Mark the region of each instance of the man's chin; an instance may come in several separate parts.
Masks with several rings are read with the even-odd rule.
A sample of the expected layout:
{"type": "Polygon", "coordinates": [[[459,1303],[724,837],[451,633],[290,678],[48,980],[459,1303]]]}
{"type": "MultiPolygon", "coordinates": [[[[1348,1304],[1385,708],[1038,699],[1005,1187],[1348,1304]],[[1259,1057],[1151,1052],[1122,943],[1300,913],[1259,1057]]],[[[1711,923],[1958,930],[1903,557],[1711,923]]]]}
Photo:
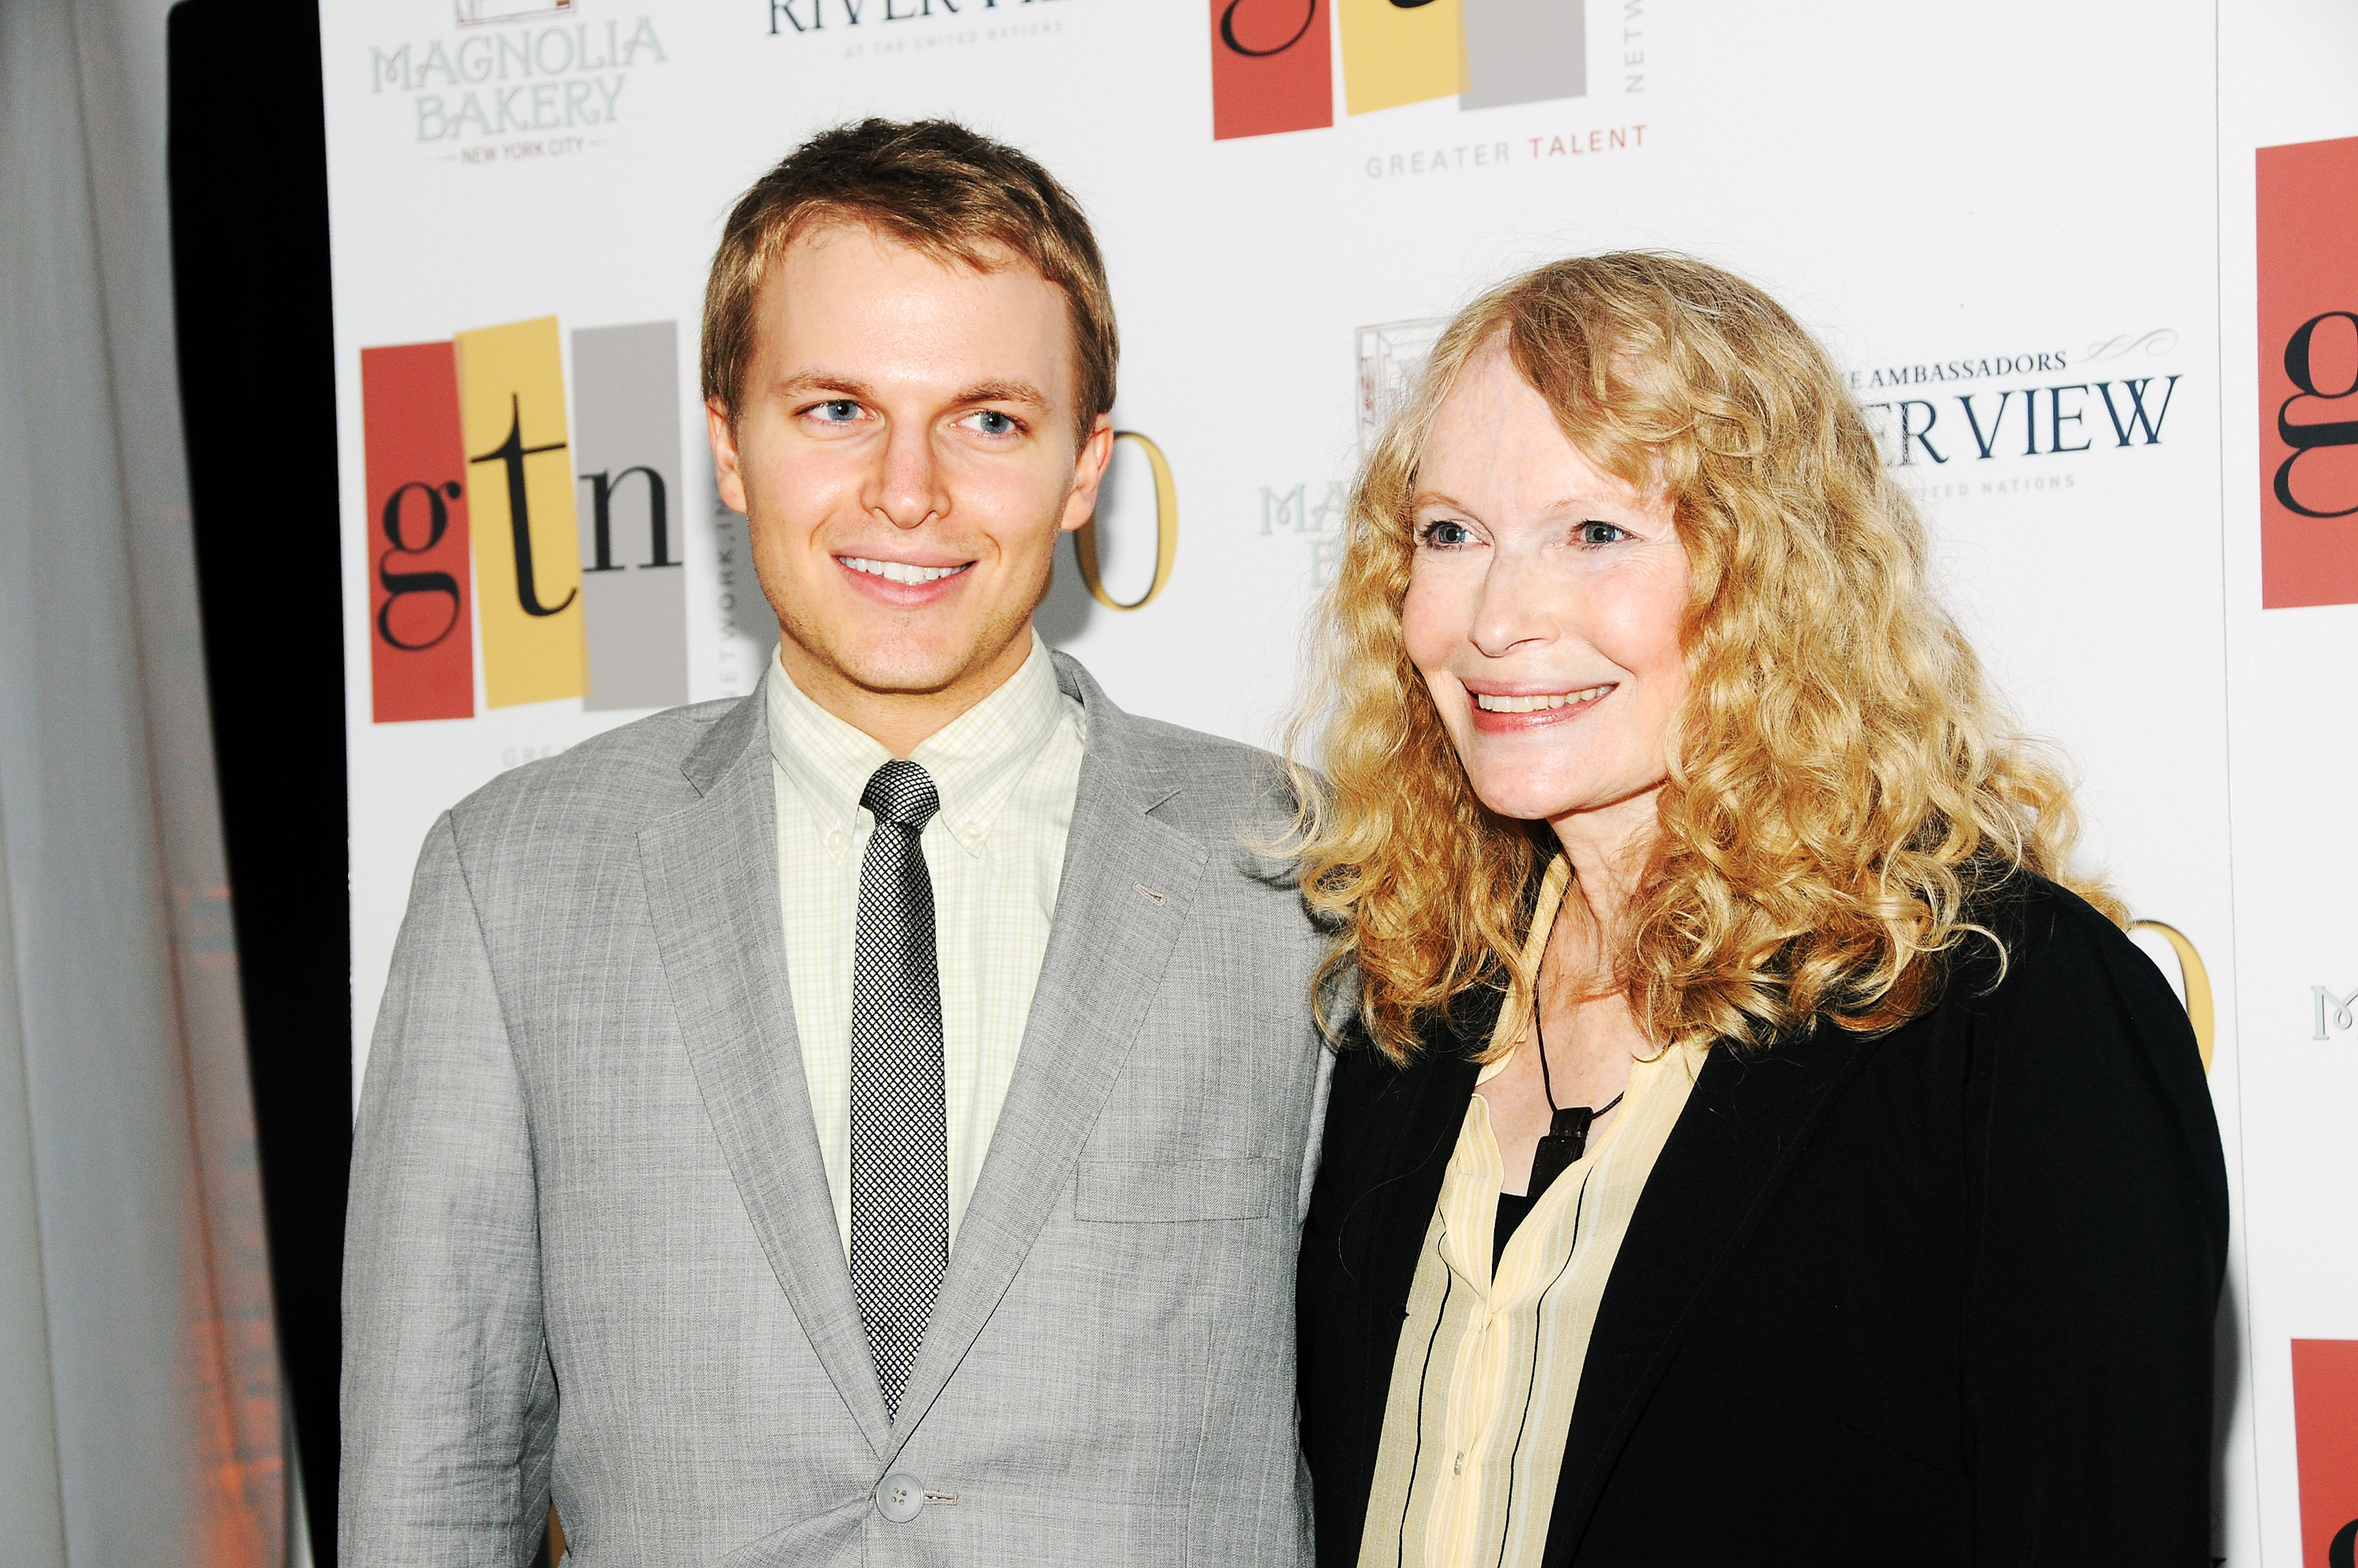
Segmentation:
{"type": "MultiPolygon", "coordinates": [[[[910,637],[903,633],[848,644],[831,640],[817,646],[803,643],[806,661],[835,678],[872,696],[924,697],[941,695],[996,664],[1006,652],[1007,638],[935,640],[910,637]]],[[[1022,631],[1028,645],[1028,622],[1022,631]]]]}

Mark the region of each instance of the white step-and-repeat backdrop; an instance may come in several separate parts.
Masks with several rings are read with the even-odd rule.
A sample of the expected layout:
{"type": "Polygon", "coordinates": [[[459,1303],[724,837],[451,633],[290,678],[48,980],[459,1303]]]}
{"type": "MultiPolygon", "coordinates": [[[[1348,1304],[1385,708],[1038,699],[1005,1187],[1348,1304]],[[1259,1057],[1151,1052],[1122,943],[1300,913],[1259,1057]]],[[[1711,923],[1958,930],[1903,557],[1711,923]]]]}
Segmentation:
{"type": "Polygon", "coordinates": [[[1335,555],[1343,494],[1368,427],[1447,313],[1500,275],[1572,251],[1660,245],[1703,255],[1760,281],[1823,335],[1935,527],[1949,590],[2027,722],[2077,760],[2097,860],[2155,928],[2141,935],[2216,1037],[2212,1080],[2237,1191],[2237,1249],[2223,1324],[2219,1555],[2236,1563],[2346,1565],[2358,1524],[2358,16],[2326,0],[1941,7],[1796,0],[385,0],[322,6],[339,364],[356,1060],[363,1060],[416,850],[436,813],[494,774],[658,707],[748,691],[775,636],[737,520],[716,503],[695,384],[704,269],[734,195],[810,130],[860,115],[953,115],[1033,151],[1082,198],[1107,250],[1124,338],[1118,455],[1092,581],[1066,548],[1041,625],[1129,707],[1206,730],[1268,741],[1293,696],[1305,611],[1335,555]]]}

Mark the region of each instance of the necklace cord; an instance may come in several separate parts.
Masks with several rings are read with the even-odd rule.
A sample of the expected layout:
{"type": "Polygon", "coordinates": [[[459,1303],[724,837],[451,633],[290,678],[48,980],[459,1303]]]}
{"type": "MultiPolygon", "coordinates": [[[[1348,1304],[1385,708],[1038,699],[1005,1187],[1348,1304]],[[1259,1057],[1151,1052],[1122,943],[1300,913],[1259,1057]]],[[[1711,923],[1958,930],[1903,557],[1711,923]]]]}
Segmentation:
{"type": "MultiPolygon", "coordinates": [[[[1539,981],[1534,977],[1533,1028],[1542,1072],[1543,1091],[1552,1115],[1563,1108],[1554,1100],[1544,1038],[1542,1013],[1539,981]]],[[[1626,1089],[1612,1099],[1591,1112],[1592,1120],[1612,1111],[1626,1097],[1626,1089]]]]}

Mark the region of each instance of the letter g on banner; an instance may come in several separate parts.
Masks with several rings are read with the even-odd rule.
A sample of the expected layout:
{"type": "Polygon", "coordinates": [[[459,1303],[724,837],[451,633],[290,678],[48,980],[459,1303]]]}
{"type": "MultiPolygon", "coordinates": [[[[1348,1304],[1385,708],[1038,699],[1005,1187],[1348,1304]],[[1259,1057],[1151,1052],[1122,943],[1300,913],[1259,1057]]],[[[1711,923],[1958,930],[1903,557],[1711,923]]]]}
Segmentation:
{"type": "Polygon", "coordinates": [[[2333,404],[2358,395],[2358,369],[2353,369],[2351,384],[2337,391],[2321,390],[2316,384],[2312,344],[2318,329],[2328,322],[2345,322],[2358,334],[2358,313],[2337,309],[2314,316],[2292,332],[2284,353],[2284,369],[2296,391],[2277,408],[2277,436],[2291,451],[2274,473],[2273,488],[2277,499],[2291,512],[2311,518],[2338,518],[2358,514],[2358,500],[2334,510],[2327,500],[2313,507],[2296,496],[2293,481],[2296,465],[2310,451],[2358,446],[2358,417],[2301,423],[2289,417],[2294,405],[2308,400],[2333,404]]]}
{"type": "Polygon", "coordinates": [[[1138,611],[1153,600],[1164,588],[1172,572],[1178,537],[1178,517],[1175,485],[1168,460],[1159,447],[1150,438],[1135,431],[1116,431],[1114,441],[1134,440],[1147,458],[1152,470],[1155,500],[1156,533],[1155,562],[1150,585],[1138,600],[1126,603],[1112,597],[1105,588],[1101,574],[1096,517],[1081,526],[1074,535],[1075,549],[1082,579],[1094,599],[1108,609],[1121,611],[1138,611]]]}

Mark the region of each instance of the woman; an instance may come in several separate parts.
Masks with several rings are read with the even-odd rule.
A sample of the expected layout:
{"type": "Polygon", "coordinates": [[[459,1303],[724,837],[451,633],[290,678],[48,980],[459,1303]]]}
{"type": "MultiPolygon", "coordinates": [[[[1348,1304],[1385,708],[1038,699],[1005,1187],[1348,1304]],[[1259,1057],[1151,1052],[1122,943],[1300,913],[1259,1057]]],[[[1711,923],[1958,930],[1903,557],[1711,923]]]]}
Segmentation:
{"type": "Polygon", "coordinates": [[[1338,931],[1334,973],[1356,972],[1360,1000],[1338,1064],[1300,1275],[1303,1396],[1322,1565],[2196,1564],[2207,1561],[2212,1318],[2227,1239],[2223,1161],[2193,1038],[2169,986],[2118,927],[2120,905],[2068,868],[2073,825],[2065,783],[2002,722],[1969,645],[1927,592],[1923,532],[1823,352],[1775,302],[1715,267],[1663,255],[1619,254],[1552,264],[1489,293],[1453,323],[1361,479],[1331,608],[1321,784],[1303,773],[1303,881],[1338,931]]]}

